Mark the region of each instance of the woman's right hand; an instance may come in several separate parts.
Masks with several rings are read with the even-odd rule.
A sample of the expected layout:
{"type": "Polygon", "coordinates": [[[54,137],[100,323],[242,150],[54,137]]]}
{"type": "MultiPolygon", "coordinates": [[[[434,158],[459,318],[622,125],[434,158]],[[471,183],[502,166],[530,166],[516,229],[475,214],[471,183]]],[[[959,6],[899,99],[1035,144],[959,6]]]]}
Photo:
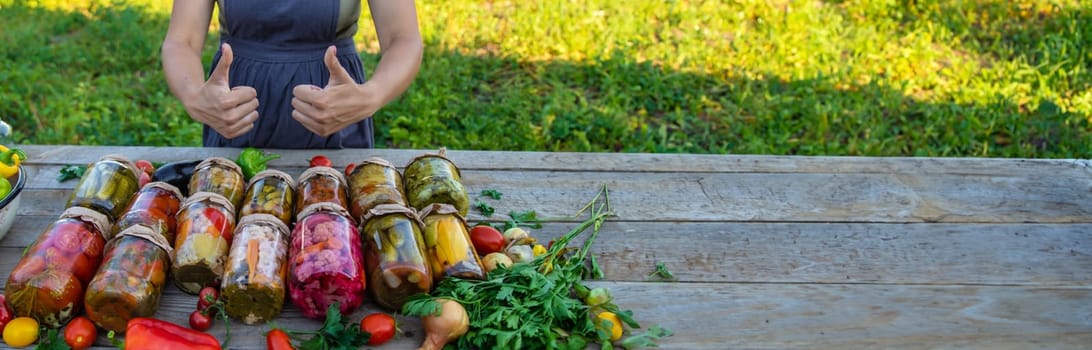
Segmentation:
{"type": "Polygon", "coordinates": [[[186,107],[191,117],[211,127],[226,138],[231,139],[244,134],[252,129],[258,118],[257,109],[259,105],[256,91],[253,87],[243,86],[230,87],[228,74],[233,58],[233,53],[229,44],[223,43],[221,49],[221,58],[208,79],[200,88],[196,95],[186,107]]]}

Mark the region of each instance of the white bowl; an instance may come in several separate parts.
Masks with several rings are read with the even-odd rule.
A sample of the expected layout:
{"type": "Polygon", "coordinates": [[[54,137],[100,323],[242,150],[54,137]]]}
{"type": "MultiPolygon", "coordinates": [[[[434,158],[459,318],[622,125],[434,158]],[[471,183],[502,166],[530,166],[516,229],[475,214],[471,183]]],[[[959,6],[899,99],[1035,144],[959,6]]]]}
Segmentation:
{"type": "Polygon", "coordinates": [[[4,238],[14,223],[16,214],[21,202],[21,195],[27,181],[24,169],[20,165],[16,180],[12,184],[12,190],[6,197],[0,200],[0,241],[4,238]]]}

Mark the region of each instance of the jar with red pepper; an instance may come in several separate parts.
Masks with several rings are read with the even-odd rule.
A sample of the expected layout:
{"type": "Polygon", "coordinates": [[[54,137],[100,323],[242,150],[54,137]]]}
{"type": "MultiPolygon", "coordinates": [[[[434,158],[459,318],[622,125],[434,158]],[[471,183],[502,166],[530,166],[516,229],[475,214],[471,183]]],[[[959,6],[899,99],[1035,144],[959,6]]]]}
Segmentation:
{"type": "Polygon", "coordinates": [[[119,217],[124,211],[130,199],[139,188],[138,179],[138,171],[134,164],[122,155],[107,155],[89,165],[87,169],[76,185],[66,204],[66,207],[80,206],[95,210],[104,214],[112,221],[119,217]]]}
{"type": "Polygon", "coordinates": [[[232,160],[221,157],[210,157],[198,164],[195,168],[189,183],[189,190],[191,195],[200,192],[210,192],[218,194],[226,198],[232,204],[232,208],[236,208],[240,205],[246,189],[246,182],[241,168],[232,160]]]}
{"type": "Polygon", "coordinates": [[[364,242],[364,255],[369,287],[374,300],[381,306],[391,310],[400,310],[405,301],[409,296],[419,293],[426,293],[431,290],[433,281],[430,263],[427,259],[426,247],[421,231],[422,223],[413,209],[405,206],[389,204],[380,204],[365,214],[364,223],[360,231],[364,242]]]}
{"type": "Polygon", "coordinates": [[[331,203],[343,208],[348,208],[348,183],[343,173],[330,167],[320,166],[307,168],[298,178],[297,207],[298,209],[297,216],[302,213],[302,209],[310,205],[322,202],[331,203]]]}
{"type": "Polygon", "coordinates": [[[222,284],[220,290],[225,306],[225,312],[230,316],[241,320],[248,325],[270,320],[280,314],[285,298],[285,276],[286,276],[289,228],[279,218],[272,215],[259,213],[243,216],[238,223],[228,257],[222,284]]]}
{"type": "Polygon", "coordinates": [[[4,292],[10,305],[17,315],[33,317],[46,327],[57,328],[78,314],[83,304],[84,290],[101,263],[104,246],[103,233],[110,230],[108,218],[102,213],[83,207],[72,207],[65,210],[59,218],[48,226],[29,248],[11,272],[6,283],[4,292]]]}
{"type": "Polygon", "coordinates": [[[349,185],[349,193],[351,202],[350,212],[353,217],[359,220],[371,209],[380,204],[392,204],[407,205],[403,188],[403,181],[400,173],[391,163],[383,159],[374,157],[365,160],[356,166],[348,177],[349,185]]]}
{"type": "Polygon", "coordinates": [[[201,288],[208,286],[220,287],[225,262],[235,226],[234,208],[227,198],[219,194],[208,192],[199,192],[190,196],[182,206],[176,218],[177,224],[175,243],[172,258],[171,275],[178,288],[190,294],[197,294],[201,288]]]}
{"type": "Polygon", "coordinates": [[[286,225],[291,224],[293,219],[296,199],[295,188],[295,180],[285,172],[272,169],[267,169],[256,174],[249,181],[242,205],[239,209],[238,215],[240,219],[248,215],[259,213],[273,215],[286,225]]]}
{"type": "Polygon", "coordinates": [[[176,223],[175,216],[179,210],[183,197],[179,188],[164,182],[150,182],[140,189],[132,198],[122,216],[118,218],[111,233],[106,239],[109,240],[122,230],[134,225],[139,224],[147,226],[168,239],[168,242],[173,242],[176,223]]]}
{"type": "Polygon", "coordinates": [[[107,244],[103,264],[89,284],[83,301],[88,318],[101,328],[117,332],[124,332],[128,321],[137,317],[152,317],[157,311],[160,297],[167,282],[167,273],[170,262],[171,246],[167,237],[157,230],[143,224],[134,224],[121,231],[116,237],[107,244]]]}
{"type": "Polygon", "coordinates": [[[325,317],[327,309],[333,303],[338,303],[342,314],[349,314],[362,303],[366,284],[361,251],[360,235],[354,223],[344,208],[330,203],[317,203],[302,209],[290,238],[287,283],[290,299],[307,317],[318,319],[325,317]]]}

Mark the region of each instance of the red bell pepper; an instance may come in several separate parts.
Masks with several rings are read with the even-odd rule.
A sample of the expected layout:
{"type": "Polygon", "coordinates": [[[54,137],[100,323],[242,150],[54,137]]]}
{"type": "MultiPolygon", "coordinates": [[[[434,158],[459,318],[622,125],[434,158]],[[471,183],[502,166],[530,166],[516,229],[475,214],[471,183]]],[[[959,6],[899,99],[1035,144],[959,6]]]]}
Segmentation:
{"type": "Polygon", "coordinates": [[[217,339],[209,334],[197,331],[166,321],[150,318],[137,317],[132,319],[128,322],[126,330],[124,350],[182,349],[199,350],[221,350],[221,346],[217,339]]]}
{"type": "Polygon", "coordinates": [[[6,324],[14,318],[13,310],[7,304],[5,295],[0,294],[0,331],[2,331],[6,324]]]}

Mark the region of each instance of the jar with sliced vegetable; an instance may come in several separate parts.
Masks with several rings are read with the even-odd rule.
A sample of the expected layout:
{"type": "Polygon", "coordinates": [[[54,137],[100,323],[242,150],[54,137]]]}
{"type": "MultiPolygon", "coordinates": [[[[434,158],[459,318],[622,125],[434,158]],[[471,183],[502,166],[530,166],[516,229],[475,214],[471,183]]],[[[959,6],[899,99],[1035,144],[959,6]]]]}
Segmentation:
{"type": "Polygon", "coordinates": [[[461,175],[459,170],[452,161],[445,156],[446,150],[442,149],[438,153],[421,155],[410,162],[405,169],[403,174],[404,188],[408,204],[418,210],[422,210],[429,205],[437,203],[444,203],[452,205],[458,210],[459,214],[465,217],[468,213],[469,207],[469,195],[461,182],[461,175]]]}
{"type": "Polygon", "coordinates": [[[302,209],[307,207],[313,204],[325,202],[334,204],[342,208],[348,208],[348,182],[343,173],[331,167],[319,166],[307,168],[298,178],[297,205],[297,216],[302,213],[302,209]]]}
{"type": "Polygon", "coordinates": [[[433,280],[437,282],[445,277],[451,276],[469,279],[484,279],[485,274],[481,260],[472,243],[464,218],[458,214],[457,209],[448,204],[432,204],[420,212],[423,224],[423,236],[433,274],[433,280]]]}
{"type": "Polygon", "coordinates": [[[389,162],[383,159],[374,157],[365,160],[356,166],[348,176],[350,201],[350,212],[353,217],[359,220],[371,209],[380,204],[389,204],[408,205],[405,198],[402,176],[397,169],[389,162]]]}
{"type": "Polygon", "coordinates": [[[5,285],[4,292],[8,302],[17,316],[29,316],[51,329],[59,327],[79,313],[83,304],[84,291],[101,263],[105,241],[102,234],[110,230],[108,217],[100,212],[85,207],[72,207],[65,210],[60,217],[48,226],[29,247],[9,275],[5,285]]]}
{"type": "Polygon", "coordinates": [[[259,213],[273,215],[286,225],[291,224],[294,214],[296,197],[295,190],[295,180],[288,174],[282,171],[270,169],[259,172],[249,181],[242,205],[239,209],[238,215],[240,219],[248,215],[259,213]]]}
{"type": "Polygon", "coordinates": [[[171,247],[169,237],[161,232],[143,224],[133,224],[119,232],[117,236],[106,245],[103,264],[89,284],[83,301],[87,315],[96,325],[104,329],[117,332],[125,332],[128,321],[138,317],[152,317],[157,311],[164,286],[167,284],[167,272],[170,265],[171,247]]]}
{"type": "Polygon", "coordinates": [[[150,182],[140,189],[132,198],[122,216],[118,218],[111,233],[107,238],[108,241],[122,230],[136,224],[140,224],[150,227],[156,232],[166,237],[169,242],[173,241],[176,224],[175,216],[179,209],[183,197],[179,188],[164,182],[150,182]]]}
{"type": "Polygon", "coordinates": [[[208,286],[219,287],[224,270],[224,265],[231,242],[235,223],[234,208],[227,198],[215,193],[199,192],[190,196],[182,206],[177,216],[177,227],[172,262],[171,276],[177,286],[182,290],[191,294],[197,294],[201,288],[208,286]]]}
{"type": "Polygon", "coordinates": [[[227,198],[234,208],[240,207],[247,185],[241,169],[234,161],[221,157],[210,157],[198,164],[190,178],[189,189],[191,195],[200,192],[212,192],[227,198]]]}
{"type": "Polygon", "coordinates": [[[400,310],[405,301],[409,296],[419,293],[425,293],[431,290],[433,283],[431,267],[427,257],[426,249],[421,230],[422,225],[414,209],[404,206],[388,204],[380,204],[366,214],[360,231],[364,242],[364,254],[369,286],[373,299],[381,306],[390,310],[400,310]]]}
{"type": "Polygon", "coordinates": [[[346,209],[331,203],[316,203],[304,208],[300,214],[291,235],[289,249],[288,288],[291,301],[308,317],[318,319],[324,318],[330,304],[338,303],[342,314],[348,314],[360,306],[363,300],[366,282],[362,258],[360,235],[346,209]]]}
{"type": "Polygon", "coordinates": [[[226,314],[234,318],[240,319],[247,324],[253,324],[270,320],[280,314],[285,298],[285,276],[286,276],[289,228],[276,216],[261,213],[243,216],[237,226],[229,253],[225,272],[220,290],[224,302],[226,314]]]}
{"type": "Polygon", "coordinates": [[[138,171],[134,164],[122,155],[106,155],[90,165],[77,183],[67,202],[66,207],[80,206],[95,210],[104,214],[112,221],[116,220],[124,211],[131,198],[139,189],[138,180],[138,171]]]}

